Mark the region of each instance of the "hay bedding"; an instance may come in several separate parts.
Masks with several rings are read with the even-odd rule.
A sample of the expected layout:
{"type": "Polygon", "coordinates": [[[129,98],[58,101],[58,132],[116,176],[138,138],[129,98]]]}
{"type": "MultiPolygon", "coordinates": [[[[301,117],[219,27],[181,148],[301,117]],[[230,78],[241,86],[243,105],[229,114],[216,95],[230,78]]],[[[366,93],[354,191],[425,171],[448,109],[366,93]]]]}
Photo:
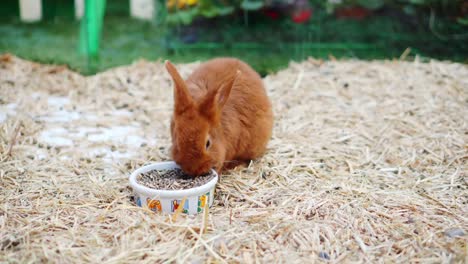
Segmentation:
{"type": "MultiPolygon", "coordinates": [[[[166,260],[180,262],[210,260],[218,262],[277,262],[300,263],[320,260],[338,262],[443,262],[464,263],[467,259],[468,206],[467,165],[468,67],[459,64],[433,61],[428,63],[393,61],[332,61],[323,63],[311,59],[265,78],[273,103],[276,119],[273,137],[266,155],[246,168],[238,168],[223,175],[217,189],[215,202],[207,218],[179,216],[176,220],[134,206],[126,178],[131,171],[148,162],[167,160],[169,142],[168,127],[172,104],[170,81],[161,63],[140,62],[86,78],[61,67],[36,64],[10,56],[2,56],[0,64],[0,184],[0,262],[48,262],[71,263],[80,262],[107,263],[136,261],[150,263],[166,260]]],[[[185,77],[198,64],[179,65],[185,77]]]]}

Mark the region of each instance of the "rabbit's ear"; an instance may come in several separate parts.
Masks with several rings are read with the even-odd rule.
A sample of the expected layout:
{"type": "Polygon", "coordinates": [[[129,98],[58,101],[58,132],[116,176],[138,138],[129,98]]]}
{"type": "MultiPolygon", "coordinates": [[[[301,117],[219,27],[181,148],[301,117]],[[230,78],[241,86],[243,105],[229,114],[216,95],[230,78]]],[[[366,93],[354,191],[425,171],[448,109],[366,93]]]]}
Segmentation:
{"type": "Polygon", "coordinates": [[[222,85],[219,89],[210,91],[200,105],[201,111],[208,117],[215,120],[218,120],[222,109],[228,99],[231,92],[232,88],[238,79],[242,72],[237,71],[235,77],[222,85]]]}
{"type": "Polygon", "coordinates": [[[233,86],[238,79],[240,77],[241,73],[238,69],[233,79],[223,85],[218,91],[215,97],[215,101],[217,105],[218,109],[222,109],[224,105],[228,99],[233,86]]]}
{"type": "Polygon", "coordinates": [[[189,93],[185,82],[175,67],[170,61],[166,60],[165,62],[165,66],[168,72],[171,76],[174,82],[174,106],[175,112],[179,114],[183,112],[188,108],[193,106],[193,100],[189,93]]]}

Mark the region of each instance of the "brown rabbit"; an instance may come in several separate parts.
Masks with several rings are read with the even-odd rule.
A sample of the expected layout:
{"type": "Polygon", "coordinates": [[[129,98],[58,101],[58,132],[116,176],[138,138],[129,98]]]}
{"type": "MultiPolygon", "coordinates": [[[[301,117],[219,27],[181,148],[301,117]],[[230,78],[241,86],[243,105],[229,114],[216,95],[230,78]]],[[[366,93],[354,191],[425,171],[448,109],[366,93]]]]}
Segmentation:
{"type": "Polygon", "coordinates": [[[172,63],[166,60],[165,65],[174,82],[174,112],[171,120],[172,158],[188,174],[196,176],[206,173],[213,167],[219,174],[223,169],[232,168],[240,163],[256,159],[264,153],[272,132],[273,120],[271,105],[261,78],[258,73],[245,63],[237,59],[231,58],[218,58],[203,63],[184,81],[172,63]]]}

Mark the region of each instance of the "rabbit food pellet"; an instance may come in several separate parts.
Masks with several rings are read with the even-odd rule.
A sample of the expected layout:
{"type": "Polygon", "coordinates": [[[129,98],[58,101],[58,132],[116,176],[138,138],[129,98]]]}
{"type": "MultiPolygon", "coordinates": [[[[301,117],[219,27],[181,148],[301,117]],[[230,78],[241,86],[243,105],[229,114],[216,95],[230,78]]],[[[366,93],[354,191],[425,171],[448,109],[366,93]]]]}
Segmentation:
{"type": "Polygon", "coordinates": [[[177,169],[163,170],[154,170],[141,174],[137,176],[137,182],[145,186],[153,189],[166,190],[179,190],[192,188],[200,186],[208,182],[214,178],[214,174],[210,173],[205,175],[194,177],[190,176],[186,174],[180,169],[176,168],[177,169]]]}

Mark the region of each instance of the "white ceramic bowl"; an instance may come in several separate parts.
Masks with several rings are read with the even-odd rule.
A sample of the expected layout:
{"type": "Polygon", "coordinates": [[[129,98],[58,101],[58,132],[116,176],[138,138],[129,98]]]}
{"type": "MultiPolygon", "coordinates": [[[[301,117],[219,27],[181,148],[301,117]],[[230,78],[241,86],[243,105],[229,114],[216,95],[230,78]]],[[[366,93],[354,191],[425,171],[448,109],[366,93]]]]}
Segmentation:
{"type": "Polygon", "coordinates": [[[208,202],[208,206],[212,206],[213,202],[215,186],[218,180],[218,176],[216,171],[212,170],[215,175],[213,179],[201,186],[182,190],[161,190],[149,188],[138,183],[136,179],[138,175],[153,170],[163,170],[167,169],[180,168],[175,162],[170,161],[168,162],[161,162],[143,166],[132,173],[129,178],[130,184],[134,191],[135,202],[139,206],[148,208],[153,211],[171,213],[175,212],[180,204],[184,197],[186,197],[184,208],[182,212],[188,214],[195,214],[203,211],[206,202],[208,202]]]}

